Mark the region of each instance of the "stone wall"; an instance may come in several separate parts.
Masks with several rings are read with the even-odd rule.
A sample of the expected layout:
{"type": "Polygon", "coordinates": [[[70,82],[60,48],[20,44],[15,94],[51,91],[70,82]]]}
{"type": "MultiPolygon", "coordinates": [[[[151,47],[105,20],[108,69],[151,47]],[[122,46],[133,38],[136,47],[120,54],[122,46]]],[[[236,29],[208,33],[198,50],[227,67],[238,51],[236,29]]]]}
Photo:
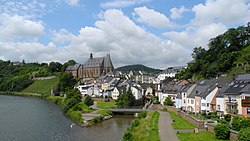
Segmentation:
{"type": "Polygon", "coordinates": [[[233,141],[237,141],[237,136],[238,132],[231,130],[230,133],[230,140],[233,141]]]}
{"type": "Polygon", "coordinates": [[[199,120],[193,117],[188,114],[185,113],[181,111],[177,111],[177,114],[184,118],[194,125],[198,127],[200,129],[204,129],[204,121],[199,120]]]}

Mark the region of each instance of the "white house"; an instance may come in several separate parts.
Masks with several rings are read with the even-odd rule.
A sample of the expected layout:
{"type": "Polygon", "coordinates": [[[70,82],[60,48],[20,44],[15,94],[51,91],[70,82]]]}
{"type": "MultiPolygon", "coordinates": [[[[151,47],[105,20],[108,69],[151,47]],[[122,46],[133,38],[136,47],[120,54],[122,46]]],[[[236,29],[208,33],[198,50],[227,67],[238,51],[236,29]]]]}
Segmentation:
{"type": "Polygon", "coordinates": [[[180,66],[182,67],[170,67],[166,69],[159,74],[157,78],[161,81],[165,79],[167,77],[171,77],[171,78],[175,77],[175,75],[183,69],[186,67],[184,66],[180,66]]]}
{"type": "Polygon", "coordinates": [[[209,89],[204,93],[200,95],[201,99],[201,112],[204,112],[209,113],[210,111],[210,107],[211,107],[210,103],[211,103],[218,90],[218,89],[217,85],[216,87],[213,87],[213,89],[209,89]]]}
{"type": "Polygon", "coordinates": [[[84,96],[88,95],[93,97],[100,96],[101,95],[100,90],[97,85],[89,84],[85,85],[81,85],[77,86],[77,88],[80,92],[82,96],[84,96]]]}
{"type": "Polygon", "coordinates": [[[181,98],[182,94],[180,93],[179,93],[176,98],[176,100],[175,107],[179,109],[181,109],[183,105],[182,100],[182,96],[181,98]]]}
{"type": "Polygon", "coordinates": [[[120,95],[120,93],[118,89],[116,88],[118,87],[114,87],[114,88],[111,95],[112,99],[113,99],[117,100],[119,95],[120,95]]]}
{"type": "Polygon", "coordinates": [[[131,89],[132,93],[134,96],[136,100],[142,98],[143,94],[143,90],[140,85],[135,85],[131,86],[131,89]]]}
{"type": "Polygon", "coordinates": [[[147,87],[145,94],[146,95],[153,95],[153,89],[151,87],[147,87]]]}

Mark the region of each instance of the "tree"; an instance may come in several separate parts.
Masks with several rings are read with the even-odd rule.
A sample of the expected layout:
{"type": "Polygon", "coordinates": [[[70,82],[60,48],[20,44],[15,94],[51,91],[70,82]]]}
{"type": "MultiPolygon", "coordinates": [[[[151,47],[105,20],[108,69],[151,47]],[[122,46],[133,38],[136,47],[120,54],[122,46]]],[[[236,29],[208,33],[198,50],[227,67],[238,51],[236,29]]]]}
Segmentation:
{"type": "Polygon", "coordinates": [[[77,82],[77,80],[73,77],[71,73],[68,73],[62,72],[59,78],[59,84],[58,84],[60,88],[60,92],[61,91],[65,92],[67,88],[72,89],[73,89],[74,86],[77,82]]]}
{"type": "Polygon", "coordinates": [[[165,100],[164,103],[164,105],[171,106],[175,105],[174,104],[171,99],[172,98],[168,96],[165,100]]]}
{"type": "Polygon", "coordinates": [[[217,139],[221,139],[224,140],[229,139],[229,135],[230,131],[229,125],[225,124],[218,124],[214,127],[214,131],[217,139]]]}
{"type": "Polygon", "coordinates": [[[58,62],[50,62],[49,65],[48,70],[51,72],[60,72],[62,67],[62,66],[63,65],[58,62]]]}
{"type": "Polygon", "coordinates": [[[250,141],[250,127],[246,128],[244,128],[240,130],[237,136],[238,140],[239,141],[250,141]]]}
{"type": "Polygon", "coordinates": [[[120,95],[119,96],[117,100],[117,103],[118,107],[126,107],[133,106],[135,101],[135,98],[132,93],[131,88],[128,89],[128,90],[124,92],[120,95]]]}
{"type": "Polygon", "coordinates": [[[92,98],[88,95],[87,95],[84,101],[84,102],[88,107],[94,104],[94,102],[92,98]]]}
{"type": "Polygon", "coordinates": [[[200,47],[195,47],[193,50],[192,57],[197,60],[199,59],[203,59],[205,55],[206,51],[204,48],[200,47]]]}

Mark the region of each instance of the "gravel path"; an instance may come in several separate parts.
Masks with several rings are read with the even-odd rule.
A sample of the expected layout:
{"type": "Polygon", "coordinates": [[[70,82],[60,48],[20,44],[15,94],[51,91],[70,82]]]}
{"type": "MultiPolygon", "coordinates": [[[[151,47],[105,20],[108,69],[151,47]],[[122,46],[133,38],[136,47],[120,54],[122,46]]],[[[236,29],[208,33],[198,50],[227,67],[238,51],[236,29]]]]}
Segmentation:
{"type": "Polygon", "coordinates": [[[172,118],[171,120],[170,116],[168,112],[164,112],[160,111],[159,110],[160,114],[158,125],[159,131],[160,140],[163,141],[179,141],[178,137],[176,135],[176,131],[173,129],[172,124],[172,118]]]}

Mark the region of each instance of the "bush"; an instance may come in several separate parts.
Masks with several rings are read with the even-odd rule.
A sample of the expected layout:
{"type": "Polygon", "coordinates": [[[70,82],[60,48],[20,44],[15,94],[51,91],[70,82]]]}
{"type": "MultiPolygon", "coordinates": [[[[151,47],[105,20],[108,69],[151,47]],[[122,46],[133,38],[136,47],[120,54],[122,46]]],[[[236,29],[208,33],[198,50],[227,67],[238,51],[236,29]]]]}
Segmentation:
{"type": "Polygon", "coordinates": [[[87,95],[84,101],[84,103],[88,106],[90,106],[94,104],[94,102],[92,98],[88,95],[87,95]]]}
{"type": "Polygon", "coordinates": [[[124,134],[123,139],[123,141],[132,141],[132,135],[130,131],[128,131],[124,134]]]}
{"type": "Polygon", "coordinates": [[[137,127],[140,123],[139,118],[138,120],[137,118],[133,120],[132,124],[132,128],[137,127]]]}
{"type": "Polygon", "coordinates": [[[164,105],[169,106],[173,106],[174,104],[171,99],[171,97],[167,97],[164,102],[164,105]]]}
{"type": "Polygon", "coordinates": [[[214,128],[214,133],[215,131],[216,138],[225,140],[228,139],[229,139],[230,128],[229,127],[227,124],[217,124],[214,128]]]}
{"type": "Polygon", "coordinates": [[[228,115],[224,115],[224,119],[229,123],[231,120],[231,115],[227,114],[228,115]]]}
{"type": "Polygon", "coordinates": [[[241,129],[238,134],[237,136],[238,140],[239,141],[250,141],[250,127],[242,129],[241,129]]]}
{"type": "Polygon", "coordinates": [[[236,117],[238,116],[234,117],[231,124],[232,124],[232,129],[238,131],[242,128],[241,127],[240,117],[236,117]]]}
{"type": "Polygon", "coordinates": [[[138,113],[138,118],[140,119],[141,118],[145,118],[147,116],[147,112],[142,112],[138,113]]]}

